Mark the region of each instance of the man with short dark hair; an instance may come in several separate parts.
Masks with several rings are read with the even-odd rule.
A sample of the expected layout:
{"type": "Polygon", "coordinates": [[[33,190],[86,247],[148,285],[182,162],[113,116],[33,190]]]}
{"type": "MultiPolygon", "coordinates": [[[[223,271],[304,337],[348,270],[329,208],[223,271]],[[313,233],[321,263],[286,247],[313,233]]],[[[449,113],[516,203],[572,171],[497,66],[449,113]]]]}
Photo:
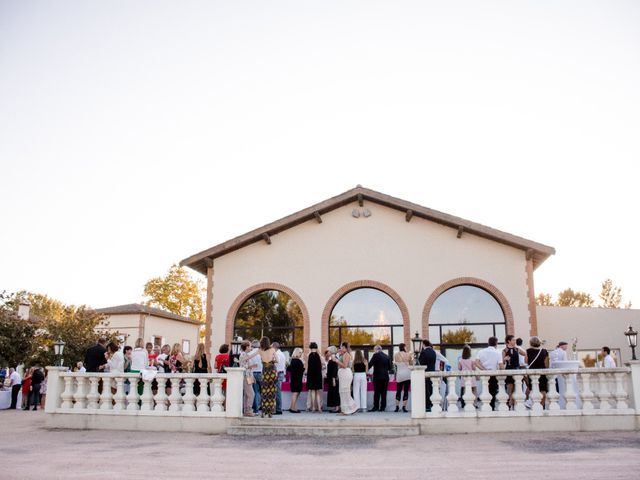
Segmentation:
{"type": "Polygon", "coordinates": [[[616,368],[616,364],[614,359],[613,358],[610,354],[610,348],[606,346],[603,346],[602,349],[601,354],[603,358],[602,363],[602,367],[605,368],[616,368]]]}
{"type": "Polygon", "coordinates": [[[105,365],[107,364],[106,353],[106,349],[107,339],[104,337],[100,337],[95,345],[89,348],[86,353],[84,363],[87,373],[97,373],[103,370],[105,365]]]}
{"type": "MultiPolygon", "coordinates": [[[[502,357],[501,353],[496,348],[498,341],[497,337],[493,336],[488,339],[488,347],[478,352],[476,360],[476,367],[481,370],[497,370],[503,368],[502,357]]],[[[496,397],[498,393],[498,379],[494,376],[490,376],[488,384],[488,389],[492,399],[490,403],[492,410],[495,410],[496,404],[496,397]]]]}
{"type": "MultiPolygon", "coordinates": [[[[423,348],[419,356],[418,361],[419,365],[426,365],[426,372],[431,372],[436,371],[436,365],[437,355],[430,341],[425,339],[423,342],[423,348]]],[[[432,407],[431,396],[433,392],[433,381],[429,378],[425,378],[425,399],[426,411],[430,412],[432,407]]]]}
{"type": "Polygon", "coordinates": [[[27,405],[27,410],[29,405],[32,405],[32,410],[36,412],[37,407],[40,403],[40,391],[41,385],[45,378],[43,373],[40,367],[36,366],[32,374],[31,390],[29,396],[29,402],[27,405]]]}
{"type": "Polygon", "coordinates": [[[373,402],[373,407],[369,412],[386,411],[386,402],[389,380],[389,372],[391,368],[391,363],[388,355],[382,351],[382,347],[379,345],[375,345],[374,349],[375,353],[371,358],[369,362],[369,369],[373,368],[374,397],[373,402]]]}
{"type": "Polygon", "coordinates": [[[20,392],[22,384],[22,378],[18,372],[14,368],[10,368],[9,371],[10,385],[12,389],[11,392],[11,402],[10,409],[17,409],[17,402],[18,396],[20,392]]]}

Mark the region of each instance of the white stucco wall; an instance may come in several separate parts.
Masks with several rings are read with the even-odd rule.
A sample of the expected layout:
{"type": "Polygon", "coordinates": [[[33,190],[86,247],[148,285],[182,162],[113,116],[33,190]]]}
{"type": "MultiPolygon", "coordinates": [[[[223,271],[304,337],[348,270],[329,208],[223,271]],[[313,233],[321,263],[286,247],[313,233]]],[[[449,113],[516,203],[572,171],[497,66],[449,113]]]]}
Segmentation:
{"type": "MultiPolygon", "coordinates": [[[[191,347],[191,354],[193,354],[199,338],[199,325],[188,323],[147,314],[143,314],[144,318],[144,330],[143,337],[145,342],[152,342],[152,336],[164,337],[164,343],[172,344],[175,343],[182,343],[183,338],[189,340],[191,347]]],[[[123,334],[128,334],[125,344],[133,346],[139,334],[139,328],[140,314],[119,314],[107,316],[108,329],[114,331],[118,331],[123,334]]]]}
{"type": "MultiPolygon", "coordinates": [[[[547,341],[547,346],[553,348],[561,340],[571,343],[573,337],[578,337],[578,349],[589,349],[598,350],[603,346],[620,349],[623,361],[629,361],[631,352],[624,333],[631,324],[637,332],[640,327],[640,309],[616,309],[538,306],[537,312],[539,336],[547,341]]],[[[639,349],[636,355],[640,354],[639,349]]]]}
{"type": "Polygon", "coordinates": [[[264,282],[273,282],[286,285],[300,295],[310,314],[310,340],[321,342],[321,315],[328,300],[342,285],[359,280],[371,280],[384,283],[396,291],[408,306],[411,332],[420,331],[424,306],[430,294],[443,283],[458,277],[476,277],[494,285],[505,295],[513,312],[516,335],[526,336],[529,332],[529,318],[526,279],[526,263],[524,251],[465,233],[460,240],[456,238],[457,230],[414,217],[410,222],[405,222],[405,213],[366,201],[364,207],[373,212],[370,218],[353,218],[351,211],[359,206],[356,201],[322,216],[323,222],[310,221],[271,237],[273,243],[258,242],[214,260],[213,323],[212,345],[214,350],[224,341],[226,317],[233,302],[245,288],[264,282]]]}

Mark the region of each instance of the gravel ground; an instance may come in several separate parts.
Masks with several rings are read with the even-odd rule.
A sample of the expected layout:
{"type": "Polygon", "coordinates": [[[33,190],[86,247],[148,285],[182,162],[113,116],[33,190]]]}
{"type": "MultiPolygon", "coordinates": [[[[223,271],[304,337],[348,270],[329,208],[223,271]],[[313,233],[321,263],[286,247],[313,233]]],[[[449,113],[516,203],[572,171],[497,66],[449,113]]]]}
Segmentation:
{"type": "Polygon", "coordinates": [[[182,433],[52,430],[43,428],[45,412],[0,411],[0,451],[3,458],[0,479],[66,479],[104,478],[127,479],[171,478],[296,479],[358,478],[423,479],[435,476],[439,480],[454,479],[514,478],[519,480],[576,479],[640,479],[640,434],[624,432],[528,434],[473,434],[408,437],[354,437],[332,438],[304,437],[237,437],[182,433]]]}

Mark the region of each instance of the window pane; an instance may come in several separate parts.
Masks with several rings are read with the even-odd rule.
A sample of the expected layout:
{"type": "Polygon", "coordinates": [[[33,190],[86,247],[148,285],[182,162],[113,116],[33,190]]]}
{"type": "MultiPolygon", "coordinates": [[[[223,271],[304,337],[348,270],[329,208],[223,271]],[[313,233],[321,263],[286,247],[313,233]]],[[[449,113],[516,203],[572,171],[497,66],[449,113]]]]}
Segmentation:
{"type": "Polygon", "coordinates": [[[393,299],[385,293],[379,290],[371,288],[359,288],[348,293],[339,300],[334,307],[330,319],[330,325],[347,325],[351,326],[366,325],[402,325],[402,315],[400,309],[393,299]]]}
{"type": "Polygon", "coordinates": [[[462,324],[485,323],[502,323],[505,321],[503,312],[499,304],[493,296],[483,289],[474,286],[466,285],[461,285],[450,289],[441,294],[434,303],[429,316],[429,324],[462,324]]]}
{"type": "Polygon", "coordinates": [[[436,326],[429,326],[429,340],[434,344],[440,344],[440,328],[436,326]]]}
{"type": "Polygon", "coordinates": [[[339,332],[340,334],[340,329],[338,328],[330,328],[329,331],[329,341],[330,345],[338,346],[341,342],[339,332]]]}
{"type": "Polygon", "coordinates": [[[400,343],[404,343],[404,327],[400,326],[394,326],[393,328],[392,326],[393,336],[393,343],[396,345],[400,343]]]}
{"type": "Polygon", "coordinates": [[[496,336],[500,340],[498,341],[503,342],[506,335],[506,328],[505,324],[496,324],[495,327],[496,336]]]}
{"type": "Polygon", "coordinates": [[[391,338],[390,327],[347,327],[342,329],[342,342],[347,341],[354,345],[369,345],[380,344],[389,345],[391,338]]]}

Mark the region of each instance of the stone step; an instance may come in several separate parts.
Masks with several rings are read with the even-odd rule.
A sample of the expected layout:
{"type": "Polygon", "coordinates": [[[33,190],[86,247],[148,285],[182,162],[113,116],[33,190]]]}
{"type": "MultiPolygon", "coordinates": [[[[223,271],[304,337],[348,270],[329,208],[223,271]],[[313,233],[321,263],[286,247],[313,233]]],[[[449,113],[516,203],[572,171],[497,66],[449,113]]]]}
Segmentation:
{"type": "Polygon", "coordinates": [[[259,435],[268,436],[383,436],[394,437],[415,436],[420,435],[420,430],[418,426],[387,426],[339,425],[292,425],[272,424],[270,425],[242,425],[232,426],[227,429],[228,435],[255,436],[259,435]]]}

